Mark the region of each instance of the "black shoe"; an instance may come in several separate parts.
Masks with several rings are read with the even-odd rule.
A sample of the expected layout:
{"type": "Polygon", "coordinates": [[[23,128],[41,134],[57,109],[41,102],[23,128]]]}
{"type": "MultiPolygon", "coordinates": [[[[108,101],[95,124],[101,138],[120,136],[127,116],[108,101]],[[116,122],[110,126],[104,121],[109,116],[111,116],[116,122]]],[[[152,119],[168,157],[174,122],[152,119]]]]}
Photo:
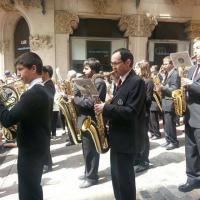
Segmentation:
{"type": "Polygon", "coordinates": [[[161,147],[165,147],[169,145],[170,143],[171,142],[167,142],[163,144],[161,144],[161,147]]]}
{"type": "Polygon", "coordinates": [[[170,144],[166,146],[166,150],[172,150],[179,147],[179,145],[177,144],[170,143],[170,144]]]}
{"type": "Polygon", "coordinates": [[[56,136],[52,136],[51,139],[55,140],[57,137],[56,136]]]}
{"type": "Polygon", "coordinates": [[[51,165],[44,165],[43,172],[43,173],[47,173],[52,171],[53,170],[51,165]]]}
{"type": "Polygon", "coordinates": [[[70,146],[74,145],[71,141],[67,141],[65,146],[70,146]]]}
{"type": "Polygon", "coordinates": [[[84,180],[79,186],[79,188],[87,188],[97,184],[98,182],[98,180],[84,180]]]}
{"type": "Polygon", "coordinates": [[[135,173],[139,173],[149,169],[149,164],[143,164],[145,165],[141,164],[143,165],[139,164],[141,165],[136,166],[135,171],[135,173]]]}
{"type": "Polygon", "coordinates": [[[86,176],[84,175],[82,175],[77,178],[80,180],[85,180],[86,178],[86,176]]]}
{"type": "Polygon", "coordinates": [[[160,137],[162,136],[157,136],[155,135],[150,139],[155,140],[162,138],[160,137]]]}
{"type": "Polygon", "coordinates": [[[193,190],[194,189],[200,188],[200,183],[195,183],[191,184],[187,182],[184,184],[179,186],[178,189],[179,191],[184,192],[189,192],[193,190]]]}

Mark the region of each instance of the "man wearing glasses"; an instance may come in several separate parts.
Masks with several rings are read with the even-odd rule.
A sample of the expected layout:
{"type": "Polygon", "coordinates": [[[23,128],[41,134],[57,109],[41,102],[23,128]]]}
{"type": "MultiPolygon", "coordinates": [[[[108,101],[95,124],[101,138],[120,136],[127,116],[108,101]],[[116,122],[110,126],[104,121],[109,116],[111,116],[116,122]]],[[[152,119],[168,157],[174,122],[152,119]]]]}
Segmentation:
{"type": "Polygon", "coordinates": [[[111,59],[111,64],[114,70],[120,77],[119,82],[117,87],[113,98],[110,104],[101,103],[95,105],[95,112],[103,112],[104,117],[109,120],[109,136],[111,149],[110,153],[111,165],[111,174],[114,193],[116,200],[136,200],[135,176],[133,166],[134,159],[136,154],[140,152],[141,142],[143,138],[141,133],[144,132],[138,127],[139,121],[144,120],[145,108],[145,88],[144,81],[138,76],[135,73],[132,69],[133,63],[134,61],[132,53],[128,49],[122,48],[113,52],[111,59]]]}

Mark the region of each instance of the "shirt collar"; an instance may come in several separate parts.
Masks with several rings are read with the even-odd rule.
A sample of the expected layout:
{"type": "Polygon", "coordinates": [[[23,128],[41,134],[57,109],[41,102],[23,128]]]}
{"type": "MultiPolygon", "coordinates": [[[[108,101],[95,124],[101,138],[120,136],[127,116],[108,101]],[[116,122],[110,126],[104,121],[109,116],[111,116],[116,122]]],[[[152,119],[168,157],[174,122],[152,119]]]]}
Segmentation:
{"type": "Polygon", "coordinates": [[[173,72],[175,68],[173,68],[169,71],[167,76],[169,77],[173,72]]]}
{"type": "Polygon", "coordinates": [[[42,78],[38,78],[34,79],[30,84],[29,83],[28,90],[32,88],[34,85],[38,84],[43,85],[42,80],[42,78]]]}
{"type": "Polygon", "coordinates": [[[125,75],[121,76],[120,77],[121,81],[122,79],[122,83],[123,83],[132,69],[130,69],[125,75]]]}

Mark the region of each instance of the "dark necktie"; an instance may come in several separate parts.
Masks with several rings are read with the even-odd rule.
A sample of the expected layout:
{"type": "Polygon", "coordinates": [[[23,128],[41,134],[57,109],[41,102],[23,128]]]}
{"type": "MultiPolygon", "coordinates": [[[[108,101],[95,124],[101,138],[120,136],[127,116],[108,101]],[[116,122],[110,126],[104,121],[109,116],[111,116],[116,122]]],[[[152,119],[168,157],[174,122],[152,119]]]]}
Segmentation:
{"type": "Polygon", "coordinates": [[[116,90],[118,90],[122,83],[122,80],[120,78],[117,84],[116,90]]]}
{"type": "Polygon", "coordinates": [[[195,79],[198,74],[200,66],[199,64],[198,64],[193,76],[193,81],[195,79]]]}
{"type": "Polygon", "coordinates": [[[165,77],[163,83],[164,85],[166,83],[168,76],[168,72],[165,72],[165,77]]]}

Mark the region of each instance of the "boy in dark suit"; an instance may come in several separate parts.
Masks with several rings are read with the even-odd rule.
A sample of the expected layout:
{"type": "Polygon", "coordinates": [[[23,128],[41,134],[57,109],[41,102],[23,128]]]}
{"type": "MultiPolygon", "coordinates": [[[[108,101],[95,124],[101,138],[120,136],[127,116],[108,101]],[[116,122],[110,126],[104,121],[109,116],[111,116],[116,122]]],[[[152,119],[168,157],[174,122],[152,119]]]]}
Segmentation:
{"type": "MultiPolygon", "coordinates": [[[[55,86],[52,80],[53,72],[53,68],[51,66],[47,65],[48,66],[43,66],[42,73],[42,78],[44,86],[49,95],[49,96],[51,99],[52,108],[51,123],[51,128],[52,136],[56,136],[56,124],[58,116],[58,111],[53,112],[54,99],[55,91],[56,93],[55,86]]],[[[52,171],[52,159],[50,150],[49,148],[49,153],[48,153],[44,168],[44,172],[46,173],[47,172],[52,171]]]]}
{"type": "Polygon", "coordinates": [[[144,130],[141,130],[141,126],[139,127],[141,120],[145,120],[145,98],[146,94],[144,81],[138,76],[135,73],[132,69],[133,63],[134,61],[132,53],[127,49],[122,48],[115,51],[112,55],[111,60],[111,64],[114,70],[120,76],[120,80],[118,85],[114,96],[110,104],[106,104],[104,103],[95,105],[95,112],[103,112],[104,117],[109,120],[109,135],[111,151],[110,150],[111,162],[111,174],[114,193],[116,200],[136,200],[135,176],[133,167],[133,163],[137,154],[143,149],[141,141],[145,140],[144,139],[144,130]]]}
{"type": "Polygon", "coordinates": [[[41,58],[36,54],[32,52],[28,52],[18,57],[15,63],[16,68],[18,73],[25,84],[29,84],[28,90],[22,94],[20,99],[18,103],[16,103],[10,111],[6,108],[2,102],[0,102],[0,120],[3,126],[7,128],[17,123],[17,142],[19,150],[18,153],[18,161],[17,165],[18,175],[19,185],[18,183],[19,195],[19,200],[43,200],[43,193],[41,185],[41,179],[43,170],[44,160],[49,149],[50,143],[50,118],[52,110],[50,98],[45,89],[43,85],[41,76],[42,72],[42,66],[43,66],[41,58]]]}
{"type": "MultiPolygon", "coordinates": [[[[84,132],[82,132],[82,141],[83,155],[85,163],[85,171],[84,175],[79,178],[83,180],[83,181],[81,185],[80,184],[80,188],[86,188],[91,186],[97,184],[98,180],[98,174],[99,160],[100,156],[95,147],[95,145],[91,135],[88,130],[84,132]]],[[[74,102],[78,109],[79,110],[78,123],[80,125],[80,129],[84,120],[86,116],[91,116],[92,120],[96,121],[95,117],[94,108],[94,100],[89,96],[83,96],[81,95],[79,90],[78,89],[75,93],[74,102]]],[[[84,67],[83,72],[87,78],[92,78],[93,75],[99,73],[101,65],[100,64],[98,60],[94,58],[88,58],[84,63],[84,67]]],[[[101,77],[95,79],[94,83],[99,93],[99,97],[104,103],[106,96],[106,85],[104,81],[101,77]]]]}

